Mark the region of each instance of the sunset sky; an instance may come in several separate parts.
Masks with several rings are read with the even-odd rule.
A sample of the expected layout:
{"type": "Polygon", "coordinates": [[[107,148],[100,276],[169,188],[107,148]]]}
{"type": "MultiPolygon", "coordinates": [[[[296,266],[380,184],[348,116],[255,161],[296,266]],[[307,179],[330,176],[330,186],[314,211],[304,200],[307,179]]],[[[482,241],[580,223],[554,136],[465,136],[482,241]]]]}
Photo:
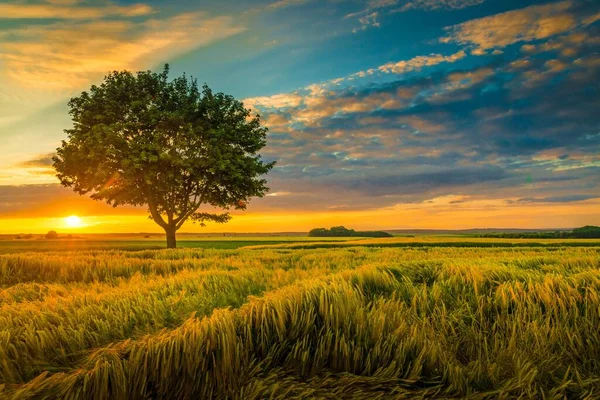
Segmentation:
{"type": "Polygon", "coordinates": [[[270,195],[250,203],[249,209],[226,224],[201,228],[188,222],[181,232],[220,232],[306,231],[314,227],[342,225],[358,229],[429,228],[566,228],[600,223],[600,4],[597,0],[547,1],[503,0],[293,0],[151,1],[142,3],[96,0],[0,0],[0,233],[85,232],[162,232],[148,217],[144,208],[113,208],[77,195],[57,183],[49,159],[70,126],[67,101],[114,70],[161,70],[168,61],[173,77],[186,72],[212,88],[235,96],[261,115],[270,130],[262,157],[278,164],[268,176],[270,195]],[[67,227],[65,216],[81,216],[81,227],[67,227]]]}

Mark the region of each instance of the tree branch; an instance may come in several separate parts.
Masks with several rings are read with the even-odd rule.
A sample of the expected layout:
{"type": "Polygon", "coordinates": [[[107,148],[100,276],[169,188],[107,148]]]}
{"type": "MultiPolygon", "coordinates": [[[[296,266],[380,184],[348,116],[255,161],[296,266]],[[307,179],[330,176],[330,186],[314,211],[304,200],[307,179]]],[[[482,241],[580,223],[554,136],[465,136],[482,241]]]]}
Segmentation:
{"type": "Polygon", "coordinates": [[[164,220],[163,218],[157,210],[156,206],[153,202],[149,201],[148,203],[149,209],[150,212],[153,220],[160,226],[164,228],[168,226],[168,225],[164,220]]]}

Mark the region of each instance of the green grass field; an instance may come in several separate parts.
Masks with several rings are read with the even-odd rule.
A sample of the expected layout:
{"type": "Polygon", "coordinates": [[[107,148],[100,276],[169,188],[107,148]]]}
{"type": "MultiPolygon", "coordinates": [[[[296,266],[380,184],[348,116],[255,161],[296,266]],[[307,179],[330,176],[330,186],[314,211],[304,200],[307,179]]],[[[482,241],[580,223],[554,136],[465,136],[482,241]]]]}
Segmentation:
{"type": "MultiPolygon", "coordinates": [[[[91,236],[80,239],[59,239],[53,240],[37,239],[17,240],[11,239],[0,240],[0,254],[30,252],[67,251],[92,250],[156,250],[165,248],[165,238],[159,237],[144,238],[139,236],[105,237],[91,236]]],[[[228,237],[208,236],[206,237],[185,237],[178,241],[178,247],[183,248],[237,249],[241,247],[263,245],[274,245],[290,243],[314,242],[316,238],[311,238],[299,236],[242,236],[228,237]]],[[[357,238],[325,238],[326,243],[351,240],[357,240],[357,238]]],[[[319,238],[320,242],[324,238],[319,238]]]]}
{"type": "Polygon", "coordinates": [[[486,399],[600,399],[600,241],[493,240],[440,237],[361,239],[350,242],[308,242],[308,238],[251,238],[180,240],[181,250],[153,250],[164,243],[154,240],[0,241],[0,272],[0,399],[392,399],[453,398],[486,399]]]}

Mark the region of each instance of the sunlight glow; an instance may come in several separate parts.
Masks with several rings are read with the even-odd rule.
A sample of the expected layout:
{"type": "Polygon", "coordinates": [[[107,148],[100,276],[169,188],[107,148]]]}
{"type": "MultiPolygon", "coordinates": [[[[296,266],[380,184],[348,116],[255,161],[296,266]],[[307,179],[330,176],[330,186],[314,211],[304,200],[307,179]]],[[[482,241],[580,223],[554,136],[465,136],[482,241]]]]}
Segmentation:
{"type": "Polygon", "coordinates": [[[77,216],[70,216],[65,218],[65,223],[68,227],[72,228],[76,228],[81,227],[83,226],[81,218],[77,216]]]}

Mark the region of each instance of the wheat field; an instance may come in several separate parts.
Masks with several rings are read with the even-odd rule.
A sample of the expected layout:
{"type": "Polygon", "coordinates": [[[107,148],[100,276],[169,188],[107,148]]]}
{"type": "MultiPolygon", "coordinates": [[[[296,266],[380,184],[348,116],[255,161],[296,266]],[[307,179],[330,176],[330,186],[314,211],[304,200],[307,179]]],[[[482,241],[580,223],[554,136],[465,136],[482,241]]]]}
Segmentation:
{"type": "Polygon", "coordinates": [[[113,251],[101,250],[0,254],[0,399],[393,399],[442,398],[497,399],[600,399],[600,249],[599,245],[534,247],[524,243],[516,247],[426,247],[413,248],[348,246],[336,248],[291,248],[285,245],[268,248],[113,251]]]}

